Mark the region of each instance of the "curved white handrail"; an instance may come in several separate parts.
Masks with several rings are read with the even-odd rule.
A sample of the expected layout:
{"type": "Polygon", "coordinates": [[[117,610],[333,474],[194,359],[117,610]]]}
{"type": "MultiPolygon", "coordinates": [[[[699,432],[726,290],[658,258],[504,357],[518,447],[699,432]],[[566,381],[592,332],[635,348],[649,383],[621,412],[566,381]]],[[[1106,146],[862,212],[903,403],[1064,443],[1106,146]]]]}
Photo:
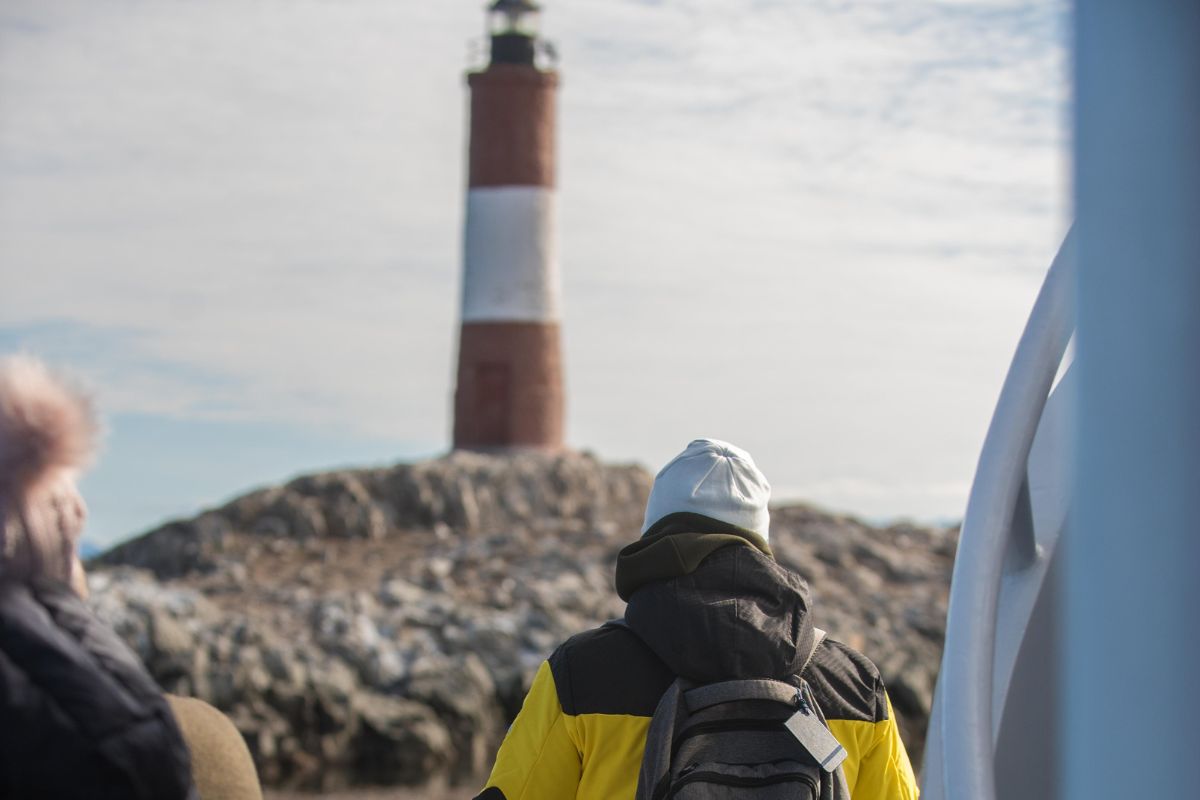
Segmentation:
{"type": "Polygon", "coordinates": [[[984,442],[963,522],[953,573],[944,654],[939,678],[941,770],[943,794],[948,800],[995,800],[995,730],[992,717],[997,606],[1008,541],[1018,500],[1026,479],[1028,458],[1041,415],[1073,330],[1072,284],[1075,249],[1073,231],[1066,238],[1050,268],[1019,343],[984,442]]]}

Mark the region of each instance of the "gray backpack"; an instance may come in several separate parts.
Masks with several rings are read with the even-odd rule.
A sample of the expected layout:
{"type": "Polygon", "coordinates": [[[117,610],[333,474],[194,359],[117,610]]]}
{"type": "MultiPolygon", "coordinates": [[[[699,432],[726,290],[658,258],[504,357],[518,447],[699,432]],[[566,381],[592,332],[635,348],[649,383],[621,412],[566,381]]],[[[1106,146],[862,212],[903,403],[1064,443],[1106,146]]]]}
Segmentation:
{"type": "MultiPolygon", "coordinates": [[[[663,695],[650,722],[635,800],[829,800],[850,800],[840,765],[847,754],[830,732],[806,681],[801,677],[801,688],[780,681],[757,679],[742,679],[699,685],[679,677],[663,695]]],[[[818,629],[813,648],[814,653],[826,634],[818,629]]]]}

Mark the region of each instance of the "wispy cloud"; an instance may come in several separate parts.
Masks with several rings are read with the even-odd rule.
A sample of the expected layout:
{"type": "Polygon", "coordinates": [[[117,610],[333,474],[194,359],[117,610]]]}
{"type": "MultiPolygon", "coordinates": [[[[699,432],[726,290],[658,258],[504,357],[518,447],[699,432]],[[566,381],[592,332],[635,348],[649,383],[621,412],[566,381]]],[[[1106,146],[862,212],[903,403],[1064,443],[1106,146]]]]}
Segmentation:
{"type": "MultiPolygon", "coordinates": [[[[577,0],[547,4],[544,26],[563,54],[560,127],[562,244],[571,440],[615,456],[658,462],[696,434],[725,435],[759,454],[778,485],[817,486],[832,474],[895,486],[956,484],[969,475],[1011,347],[1065,222],[1065,4],[986,0],[824,2],[577,0]]],[[[14,0],[0,16],[0,260],[5,271],[0,343],[23,342],[87,370],[111,410],[303,426],[345,425],[365,436],[446,441],[454,349],[463,176],[464,67],[484,22],[477,4],[398,4],[387,0],[172,3],[14,0]]],[[[863,513],[953,514],[952,498],[904,491],[860,498],[863,513]]]]}

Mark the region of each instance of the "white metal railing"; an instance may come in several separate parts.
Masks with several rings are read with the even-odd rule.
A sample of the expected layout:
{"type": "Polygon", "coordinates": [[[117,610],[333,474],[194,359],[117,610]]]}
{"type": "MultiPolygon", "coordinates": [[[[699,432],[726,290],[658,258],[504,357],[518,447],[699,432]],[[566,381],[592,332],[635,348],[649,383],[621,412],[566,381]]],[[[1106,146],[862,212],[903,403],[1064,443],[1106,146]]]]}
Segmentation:
{"type": "MultiPolygon", "coordinates": [[[[1044,576],[1046,554],[1039,551],[1029,502],[1028,477],[1029,457],[1048,397],[1072,335],[1074,320],[1072,303],[1075,254],[1074,233],[1069,233],[1049,270],[1010,366],[982,449],[963,524],[952,579],[945,647],[931,722],[924,778],[924,796],[929,800],[995,800],[995,756],[998,715],[1010,674],[996,675],[999,601],[1005,570],[1034,570],[1038,581],[1044,576]]],[[[1026,626],[1037,586],[1022,599],[1021,619],[1008,621],[1009,628],[1026,626]]],[[[1010,672],[1016,655],[1005,652],[999,660],[1010,672]]],[[[1014,646],[1021,643],[1018,629],[1014,646]]]]}

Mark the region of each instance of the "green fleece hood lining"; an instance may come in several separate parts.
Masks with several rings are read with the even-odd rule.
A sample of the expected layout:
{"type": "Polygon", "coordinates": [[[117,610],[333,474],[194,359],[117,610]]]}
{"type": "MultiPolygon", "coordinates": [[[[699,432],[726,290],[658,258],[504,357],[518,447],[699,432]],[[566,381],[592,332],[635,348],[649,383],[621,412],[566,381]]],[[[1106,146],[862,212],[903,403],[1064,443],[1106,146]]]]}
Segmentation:
{"type": "Polygon", "coordinates": [[[732,545],[752,546],[773,559],[773,553],[767,542],[758,534],[705,516],[688,512],[681,512],[663,517],[649,528],[643,537],[622,549],[618,555],[615,576],[616,590],[622,599],[628,602],[635,591],[649,583],[690,574],[695,571],[703,560],[717,550],[732,545]]]}

